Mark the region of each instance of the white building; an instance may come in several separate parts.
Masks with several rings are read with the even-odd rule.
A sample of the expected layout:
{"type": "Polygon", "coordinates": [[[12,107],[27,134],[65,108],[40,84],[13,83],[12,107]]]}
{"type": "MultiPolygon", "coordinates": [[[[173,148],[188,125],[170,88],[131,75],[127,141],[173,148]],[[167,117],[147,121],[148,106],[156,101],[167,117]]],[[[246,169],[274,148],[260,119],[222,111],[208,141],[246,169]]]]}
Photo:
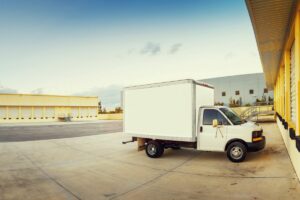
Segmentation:
{"type": "Polygon", "coordinates": [[[242,105],[249,104],[253,105],[257,100],[257,99],[261,100],[264,98],[266,99],[266,103],[273,99],[273,91],[269,91],[266,87],[264,75],[263,73],[253,73],[255,74],[250,74],[238,75],[222,77],[213,78],[200,80],[201,81],[213,85],[215,88],[215,103],[224,103],[224,105],[229,105],[230,101],[235,101],[242,105]]]}

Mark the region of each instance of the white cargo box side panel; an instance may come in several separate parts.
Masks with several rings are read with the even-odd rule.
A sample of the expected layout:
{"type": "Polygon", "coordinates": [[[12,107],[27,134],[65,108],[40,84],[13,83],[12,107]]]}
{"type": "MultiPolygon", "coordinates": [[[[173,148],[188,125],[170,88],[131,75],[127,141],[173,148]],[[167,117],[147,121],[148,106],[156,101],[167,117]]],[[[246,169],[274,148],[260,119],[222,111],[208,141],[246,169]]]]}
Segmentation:
{"type": "Polygon", "coordinates": [[[198,108],[202,106],[213,106],[214,104],[214,89],[212,88],[207,87],[199,85],[196,85],[196,107],[198,108]]]}
{"type": "Polygon", "coordinates": [[[186,82],[184,83],[179,83],[175,84],[142,88],[130,88],[124,90],[124,132],[132,136],[159,139],[164,139],[182,141],[195,141],[194,126],[195,115],[194,108],[195,104],[194,89],[194,85],[190,82],[186,82]]]}

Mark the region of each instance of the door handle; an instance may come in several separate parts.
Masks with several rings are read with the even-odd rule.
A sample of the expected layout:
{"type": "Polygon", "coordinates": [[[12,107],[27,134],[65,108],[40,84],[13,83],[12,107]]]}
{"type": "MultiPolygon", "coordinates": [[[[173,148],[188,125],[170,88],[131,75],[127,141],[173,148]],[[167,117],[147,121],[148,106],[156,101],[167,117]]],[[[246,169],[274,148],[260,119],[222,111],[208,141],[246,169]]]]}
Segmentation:
{"type": "Polygon", "coordinates": [[[201,125],[200,127],[200,132],[204,131],[203,130],[203,127],[201,125]]]}

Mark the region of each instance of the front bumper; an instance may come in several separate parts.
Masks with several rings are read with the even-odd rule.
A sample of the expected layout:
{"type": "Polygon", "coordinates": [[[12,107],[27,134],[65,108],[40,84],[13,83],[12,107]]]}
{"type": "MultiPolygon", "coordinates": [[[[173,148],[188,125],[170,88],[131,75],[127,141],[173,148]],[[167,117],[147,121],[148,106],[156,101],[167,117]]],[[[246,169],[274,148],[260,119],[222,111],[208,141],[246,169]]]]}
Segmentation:
{"type": "Polygon", "coordinates": [[[266,143],[265,136],[262,136],[263,139],[257,142],[247,143],[248,149],[249,152],[253,152],[262,150],[265,146],[266,143]]]}

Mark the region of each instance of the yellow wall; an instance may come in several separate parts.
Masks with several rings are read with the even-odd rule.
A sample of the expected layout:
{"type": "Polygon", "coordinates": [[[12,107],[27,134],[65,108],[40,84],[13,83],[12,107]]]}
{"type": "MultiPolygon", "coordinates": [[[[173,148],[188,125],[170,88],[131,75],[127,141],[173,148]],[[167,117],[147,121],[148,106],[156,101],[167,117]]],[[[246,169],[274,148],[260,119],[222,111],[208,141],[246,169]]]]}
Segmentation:
{"type": "Polygon", "coordinates": [[[288,127],[289,129],[285,129],[282,122],[278,118],[277,120],[278,126],[280,130],[287,149],[295,170],[300,181],[300,155],[296,147],[296,141],[290,138],[290,128],[294,129],[296,136],[300,136],[300,78],[300,6],[298,2],[295,16],[292,22],[288,36],[283,53],[283,56],[281,62],[281,66],[277,73],[277,77],[276,82],[274,86],[274,93],[275,109],[277,113],[281,116],[284,121],[288,123],[288,127]],[[293,42],[295,42],[295,74],[296,96],[296,123],[292,122],[291,117],[291,111],[290,107],[291,105],[290,78],[290,52],[293,42]]]}
{"type": "MultiPolygon", "coordinates": [[[[277,73],[276,82],[274,86],[274,95],[275,109],[278,114],[287,122],[289,127],[295,129],[296,135],[300,136],[300,98],[299,93],[300,87],[299,83],[300,79],[300,15],[299,10],[296,14],[291,27],[290,28],[289,36],[285,44],[285,48],[283,52],[283,56],[281,61],[281,65],[277,73]],[[290,52],[293,42],[295,42],[295,71],[296,77],[295,75],[296,89],[296,111],[297,115],[296,119],[297,119],[295,124],[290,118],[291,113],[290,106],[290,64],[290,52]]],[[[297,7],[299,8],[299,4],[297,7]]]]}
{"type": "Polygon", "coordinates": [[[56,121],[68,117],[72,120],[82,120],[97,119],[98,115],[98,97],[91,97],[69,96],[45,95],[12,94],[0,94],[0,122],[21,122],[44,121],[56,121]]]}
{"type": "Polygon", "coordinates": [[[39,95],[17,94],[0,94],[0,106],[89,106],[93,107],[98,105],[98,97],[90,97],[74,96],[70,96],[48,95],[39,95]]]}
{"type": "Polygon", "coordinates": [[[123,118],[123,114],[121,113],[114,113],[112,114],[100,114],[98,115],[98,119],[103,120],[122,120],[123,118]]]}

